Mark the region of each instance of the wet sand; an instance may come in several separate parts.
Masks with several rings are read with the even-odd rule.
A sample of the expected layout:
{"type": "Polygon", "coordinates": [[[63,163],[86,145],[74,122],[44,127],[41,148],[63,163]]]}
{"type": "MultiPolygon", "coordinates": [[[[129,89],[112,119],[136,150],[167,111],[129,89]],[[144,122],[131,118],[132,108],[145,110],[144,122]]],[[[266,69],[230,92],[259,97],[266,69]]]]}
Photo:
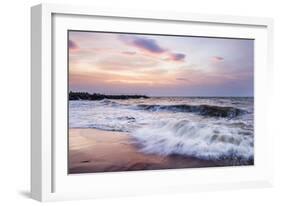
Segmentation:
{"type": "Polygon", "coordinates": [[[164,169],[187,168],[209,167],[216,166],[220,166],[216,163],[211,161],[197,159],[193,157],[179,156],[164,156],[145,154],[139,151],[139,150],[127,133],[121,132],[102,131],[97,129],[69,129],[69,174],[83,173],[104,172],[125,171],[148,170],[164,169]]]}

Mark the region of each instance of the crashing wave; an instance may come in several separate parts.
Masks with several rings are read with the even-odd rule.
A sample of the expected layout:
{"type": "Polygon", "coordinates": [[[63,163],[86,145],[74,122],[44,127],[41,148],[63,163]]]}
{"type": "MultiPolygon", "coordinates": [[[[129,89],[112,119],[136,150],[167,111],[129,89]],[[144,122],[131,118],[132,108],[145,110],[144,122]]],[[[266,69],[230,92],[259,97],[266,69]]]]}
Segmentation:
{"type": "Polygon", "coordinates": [[[161,121],[155,124],[135,130],[132,134],[141,147],[141,150],[146,153],[157,154],[166,156],[175,154],[192,156],[203,159],[218,160],[227,158],[245,160],[249,161],[253,159],[253,136],[252,132],[244,133],[244,136],[241,128],[231,128],[220,125],[201,123],[196,123],[186,120],[173,120],[169,121],[161,121]]]}
{"type": "Polygon", "coordinates": [[[150,111],[162,111],[183,112],[188,112],[195,113],[199,114],[203,116],[218,117],[227,117],[232,118],[246,113],[246,111],[233,107],[225,107],[209,105],[151,105],[141,104],[137,106],[139,107],[137,108],[150,111]]]}

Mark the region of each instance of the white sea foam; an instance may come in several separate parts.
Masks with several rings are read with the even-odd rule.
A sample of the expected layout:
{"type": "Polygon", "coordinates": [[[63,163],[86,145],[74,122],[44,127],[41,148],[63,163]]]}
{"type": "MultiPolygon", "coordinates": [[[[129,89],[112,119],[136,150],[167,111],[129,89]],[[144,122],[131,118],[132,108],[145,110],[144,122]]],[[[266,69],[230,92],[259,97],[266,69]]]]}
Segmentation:
{"type": "Polygon", "coordinates": [[[187,120],[170,120],[168,121],[160,121],[145,127],[137,129],[132,133],[133,137],[142,145],[142,151],[146,153],[151,153],[165,155],[177,154],[193,156],[204,159],[220,159],[230,157],[234,157],[246,159],[253,159],[253,143],[252,132],[246,132],[240,128],[234,127],[233,128],[221,125],[217,125],[213,123],[205,123],[191,122],[187,120]]]}

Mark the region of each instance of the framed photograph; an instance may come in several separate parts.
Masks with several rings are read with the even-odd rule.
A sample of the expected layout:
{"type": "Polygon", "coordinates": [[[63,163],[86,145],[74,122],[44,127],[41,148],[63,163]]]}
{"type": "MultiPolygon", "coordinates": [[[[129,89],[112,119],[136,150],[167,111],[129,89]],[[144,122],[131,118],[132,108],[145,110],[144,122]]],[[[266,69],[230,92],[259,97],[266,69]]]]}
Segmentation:
{"type": "Polygon", "coordinates": [[[180,13],[160,13],[141,11],[132,11],[46,4],[31,7],[32,71],[32,110],[31,193],[33,198],[42,201],[157,193],[167,193],[250,187],[264,187],[272,185],[272,142],[273,138],[268,126],[272,70],[272,20],[265,18],[200,15],[180,13]]]}

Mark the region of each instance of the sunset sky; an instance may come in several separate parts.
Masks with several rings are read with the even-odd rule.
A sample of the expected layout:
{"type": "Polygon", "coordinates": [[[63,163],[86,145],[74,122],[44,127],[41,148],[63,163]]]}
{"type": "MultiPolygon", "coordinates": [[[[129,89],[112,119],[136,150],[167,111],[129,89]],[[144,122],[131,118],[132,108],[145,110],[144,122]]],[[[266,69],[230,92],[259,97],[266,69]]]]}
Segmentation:
{"type": "Polygon", "coordinates": [[[171,36],[145,35],[114,33],[83,32],[73,31],[69,31],[69,89],[72,91],[84,91],[92,93],[117,94],[140,94],[152,96],[253,96],[253,84],[254,40],[236,39],[171,36]]]}

